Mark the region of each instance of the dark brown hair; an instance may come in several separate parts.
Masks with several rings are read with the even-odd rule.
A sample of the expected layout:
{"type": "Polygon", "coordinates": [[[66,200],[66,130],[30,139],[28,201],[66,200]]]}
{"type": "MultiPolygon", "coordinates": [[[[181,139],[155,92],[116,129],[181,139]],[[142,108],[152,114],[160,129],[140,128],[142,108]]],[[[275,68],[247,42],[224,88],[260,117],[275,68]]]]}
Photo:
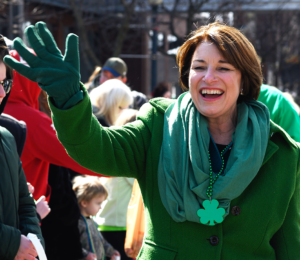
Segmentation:
{"type": "MultiPolygon", "coordinates": [[[[3,63],[3,58],[7,55],[9,55],[9,51],[4,40],[4,38],[0,33],[0,63],[3,63]]],[[[13,77],[13,71],[9,66],[4,63],[6,68],[6,78],[8,79],[12,79],[13,77]]]]}
{"type": "Polygon", "coordinates": [[[163,96],[166,92],[170,91],[170,87],[168,82],[160,82],[154,89],[152,94],[153,98],[159,97],[163,97],[163,96]]]}
{"type": "Polygon", "coordinates": [[[247,99],[257,99],[259,95],[262,82],[263,79],[260,62],[256,52],[253,46],[245,36],[237,29],[218,22],[216,22],[203,26],[191,33],[190,37],[179,49],[177,56],[177,63],[179,67],[180,81],[182,89],[185,91],[189,89],[189,74],[192,58],[196,48],[203,42],[210,42],[216,45],[218,49],[227,61],[237,69],[241,71],[242,81],[243,97],[247,99]]]}

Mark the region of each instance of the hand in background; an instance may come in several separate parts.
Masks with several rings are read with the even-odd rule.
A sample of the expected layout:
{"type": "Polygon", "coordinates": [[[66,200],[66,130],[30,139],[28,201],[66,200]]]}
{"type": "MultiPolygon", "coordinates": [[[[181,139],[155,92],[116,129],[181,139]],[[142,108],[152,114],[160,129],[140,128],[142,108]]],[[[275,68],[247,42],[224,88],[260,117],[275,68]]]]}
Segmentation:
{"type": "Polygon", "coordinates": [[[28,181],[27,183],[28,189],[31,194],[33,194],[34,190],[34,188],[28,181]]]}
{"type": "Polygon", "coordinates": [[[20,246],[17,253],[17,254],[14,259],[15,260],[37,260],[36,256],[37,257],[38,256],[35,248],[32,243],[26,236],[22,235],[21,236],[20,246]]]}
{"type": "MultiPolygon", "coordinates": [[[[116,260],[116,256],[119,256],[120,258],[120,253],[116,250],[115,249],[113,256],[112,254],[111,260],[116,260]]],[[[120,259],[119,257],[118,259],[120,259]]]]}
{"type": "Polygon", "coordinates": [[[97,256],[95,254],[91,253],[89,253],[87,257],[86,256],[85,260],[97,260],[97,256]]]}
{"type": "Polygon", "coordinates": [[[139,253],[130,248],[126,248],[124,249],[127,256],[131,258],[136,258],[138,254],[139,253]]]}
{"type": "Polygon", "coordinates": [[[40,215],[41,219],[43,219],[48,215],[51,210],[48,205],[48,203],[49,202],[45,201],[45,196],[41,196],[36,202],[36,210],[39,215],[40,215]]]}

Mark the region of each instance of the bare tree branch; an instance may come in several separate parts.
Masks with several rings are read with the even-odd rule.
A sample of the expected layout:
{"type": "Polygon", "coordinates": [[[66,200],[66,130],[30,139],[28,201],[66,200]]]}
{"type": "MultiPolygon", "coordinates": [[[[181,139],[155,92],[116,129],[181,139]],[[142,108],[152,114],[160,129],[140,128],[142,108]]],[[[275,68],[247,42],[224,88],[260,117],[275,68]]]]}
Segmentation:
{"type": "Polygon", "coordinates": [[[76,5],[75,0],[69,0],[70,5],[71,5],[74,16],[77,23],[78,31],[81,41],[82,53],[85,63],[89,70],[92,70],[95,65],[101,65],[100,61],[95,55],[90,46],[87,36],[84,22],[82,18],[81,12],[78,9],[76,5]],[[90,61],[92,61],[92,65],[90,61]]]}
{"type": "Polygon", "coordinates": [[[121,53],[123,43],[129,28],[130,20],[131,16],[135,9],[136,4],[136,0],[132,0],[128,5],[125,1],[126,0],[121,0],[121,2],[125,9],[125,16],[118,31],[118,35],[115,44],[115,46],[113,54],[114,57],[118,57],[121,53]]]}

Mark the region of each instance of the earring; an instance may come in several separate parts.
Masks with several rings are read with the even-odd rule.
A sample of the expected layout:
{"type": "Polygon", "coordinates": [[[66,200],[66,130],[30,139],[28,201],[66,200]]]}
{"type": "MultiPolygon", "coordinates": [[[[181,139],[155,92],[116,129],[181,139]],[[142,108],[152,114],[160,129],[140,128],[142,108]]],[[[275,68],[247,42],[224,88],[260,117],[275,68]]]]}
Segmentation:
{"type": "Polygon", "coordinates": [[[241,95],[243,95],[243,89],[242,87],[240,94],[241,95]]]}

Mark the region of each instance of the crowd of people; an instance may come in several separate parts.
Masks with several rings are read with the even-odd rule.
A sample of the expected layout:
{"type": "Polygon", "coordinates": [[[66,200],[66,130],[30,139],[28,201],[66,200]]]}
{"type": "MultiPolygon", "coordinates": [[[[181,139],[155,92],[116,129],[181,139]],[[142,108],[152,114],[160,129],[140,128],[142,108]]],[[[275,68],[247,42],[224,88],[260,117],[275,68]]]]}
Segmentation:
{"type": "Polygon", "coordinates": [[[37,235],[49,260],[71,259],[102,260],[132,259],[124,248],[128,221],[127,210],[131,198],[134,181],[138,182],[144,203],[145,233],[138,259],[228,259],[300,259],[300,178],[300,120],[298,108],[277,88],[263,84],[261,65],[254,47],[240,31],[232,27],[216,22],[197,28],[178,50],[179,79],[183,92],[176,100],[171,98],[171,85],[167,82],[161,82],[154,88],[151,98],[128,87],[127,64],[118,57],[109,58],[102,67],[97,66],[86,84],[80,83],[78,37],[73,34],[67,36],[65,56],[62,55],[45,23],[40,22],[25,29],[30,49],[18,37],[9,51],[3,36],[0,36],[0,158],[2,169],[0,219],[0,259],[35,260],[39,254],[27,235],[31,233],[37,235]]]}

